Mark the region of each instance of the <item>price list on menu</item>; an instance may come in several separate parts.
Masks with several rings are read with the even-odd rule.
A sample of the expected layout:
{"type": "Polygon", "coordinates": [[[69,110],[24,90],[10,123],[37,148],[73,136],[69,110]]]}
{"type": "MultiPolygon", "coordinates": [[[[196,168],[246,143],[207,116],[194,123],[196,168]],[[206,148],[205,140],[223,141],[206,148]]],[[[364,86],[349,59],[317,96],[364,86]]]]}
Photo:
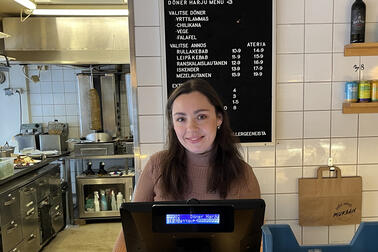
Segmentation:
{"type": "Polygon", "coordinates": [[[272,135],[272,39],[272,0],[262,0],[258,1],[246,0],[164,0],[165,38],[167,81],[168,96],[182,83],[189,79],[200,78],[209,81],[220,96],[230,119],[233,132],[243,143],[254,142],[273,142],[272,135]]]}

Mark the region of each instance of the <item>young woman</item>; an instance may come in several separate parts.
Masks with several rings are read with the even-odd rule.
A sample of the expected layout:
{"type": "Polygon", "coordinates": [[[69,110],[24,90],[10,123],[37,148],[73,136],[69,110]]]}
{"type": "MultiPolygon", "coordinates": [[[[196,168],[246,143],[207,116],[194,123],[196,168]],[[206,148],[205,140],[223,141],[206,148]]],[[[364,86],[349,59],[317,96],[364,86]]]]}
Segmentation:
{"type": "MultiPolygon", "coordinates": [[[[184,83],[172,93],[168,100],[166,108],[168,123],[168,149],[152,155],[142,172],[136,187],[133,201],[137,202],[144,201],[162,201],[185,200],[193,198],[200,200],[231,199],[243,199],[260,198],[260,189],[256,178],[251,167],[243,161],[238,149],[238,145],[230,127],[229,119],[217,94],[208,82],[198,79],[193,79],[184,83]]],[[[121,232],[114,248],[113,252],[126,251],[123,232],[121,232]]]]}

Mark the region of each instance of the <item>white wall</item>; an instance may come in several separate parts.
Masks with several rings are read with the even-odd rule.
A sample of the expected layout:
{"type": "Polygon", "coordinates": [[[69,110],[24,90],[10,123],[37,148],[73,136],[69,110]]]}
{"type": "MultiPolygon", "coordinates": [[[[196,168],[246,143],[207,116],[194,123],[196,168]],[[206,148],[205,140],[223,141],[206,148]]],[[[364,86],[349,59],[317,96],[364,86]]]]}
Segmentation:
{"type": "Polygon", "coordinates": [[[11,96],[6,96],[3,89],[8,88],[22,88],[23,92],[21,95],[22,113],[22,119],[23,123],[28,123],[29,121],[28,99],[27,90],[27,83],[22,73],[22,66],[12,66],[9,71],[10,72],[5,72],[6,76],[6,81],[0,85],[0,145],[3,145],[7,142],[13,146],[16,140],[12,140],[13,136],[20,132],[20,116],[19,95],[15,94],[11,96]]]}
{"type": "MultiPolygon", "coordinates": [[[[343,99],[343,86],[345,81],[359,79],[358,72],[353,72],[352,65],[361,63],[365,64],[363,79],[378,79],[378,57],[343,57],[343,46],[349,43],[350,17],[350,7],[354,0],[276,0],[277,8],[277,70],[276,145],[267,147],[244,147],[245,159],[252,165],[260,183],[263,197],[267,204],[266,213],[266,223],[286,223],[290,224],[300,244],[320,244],[349,242],[356,229],[356,225],[325,227],[302,227],[298,225],[298,193],[297,178],[314,177],[318,166],[327,164],[328,157],[332,157],[334,161],[342,170],[342,175],[361,175],[363,179],[363,206],[362,213],[364,221],[378,220],[378,175],[378,114],[343,114],[341,110],[343,99]]],[[[136,68],[138,91],[138,104],[141,159],[142,168],[151,154],[163,148],[165,136],[163,109],[164,105],[162,95],[165,90],[163,80],[164,66],[160,42],[163,35],[158,0],[134,0],[136,68]]],[[[366,41],[378,41],[378,0],[364,0],[367,6],[366,41]]]]}

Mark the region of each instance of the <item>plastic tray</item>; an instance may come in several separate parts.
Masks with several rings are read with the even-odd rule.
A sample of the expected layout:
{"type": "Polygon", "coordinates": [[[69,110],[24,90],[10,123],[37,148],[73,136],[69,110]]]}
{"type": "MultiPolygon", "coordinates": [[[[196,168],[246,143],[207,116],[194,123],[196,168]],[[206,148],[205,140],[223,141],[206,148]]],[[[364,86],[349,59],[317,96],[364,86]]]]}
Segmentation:
{"type": "Polygon", "coordinates": [[[300,246],[297,241],[289,225],[287,224],[271,224],[262,226],[263,236],[263,252],[378,252],[378,222],[361,222],[360,226],[349,244],[335,245],[322,245],[300,246]]]}
{"type": "Polygon", "coordinates": [[[14,174],[14,158],[0,158],[0,180],[8,177],[14,174]]]}

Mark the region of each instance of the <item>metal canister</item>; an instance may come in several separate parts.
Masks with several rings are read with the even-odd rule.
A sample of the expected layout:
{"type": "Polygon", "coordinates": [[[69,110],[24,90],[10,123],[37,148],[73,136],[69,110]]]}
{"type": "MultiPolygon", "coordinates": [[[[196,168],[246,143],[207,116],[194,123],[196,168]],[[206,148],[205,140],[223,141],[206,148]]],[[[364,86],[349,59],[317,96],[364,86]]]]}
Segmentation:
{"type": "Polygon", "coordinates": [[[371,101],[374,102],[378,102],[378,80],[375,80],[371,81],[371,101]]]}
{"type": "Polygon", "coordinates": [[[369,102],[371,99],[371,83],[367,81],[360,81],[358,85],[358,94],[359,102],[369,102]]]}
{"type": "Polygon", "coordinates": [[[358,100],[358,86],[357,82],[353,81],[351,82],[346,82],[345,85],[345,102],[351,103],[359,101],[358,100]]]}

